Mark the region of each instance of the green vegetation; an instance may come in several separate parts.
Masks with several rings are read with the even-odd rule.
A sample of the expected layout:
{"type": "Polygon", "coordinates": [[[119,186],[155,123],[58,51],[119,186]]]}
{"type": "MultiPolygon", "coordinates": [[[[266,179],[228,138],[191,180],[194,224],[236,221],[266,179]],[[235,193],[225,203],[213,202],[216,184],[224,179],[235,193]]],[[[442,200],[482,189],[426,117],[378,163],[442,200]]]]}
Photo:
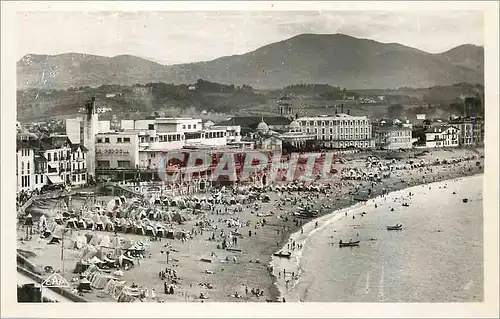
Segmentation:
{"type": "Polygon", "coordinates": [[[77,116],[85,101],[96,96],[98,107],[112,110],[99,115],[103,119],[110,119],[115,115],[117,119],[128,118],[141,118],[156,113],[171,116],[197,116],[203,111],[219,114],[231,114],[236,116],[275,114],[277,109],[276,100],[284,93],[288,93],[296,113],[300,109],[302,115],[333,114],[335,105],[343,104],[354,115],[366,115],[376,117],[407,117],[411,118],[420,113],[430,116],[446,117],[452,114],[462,115],[466,103],[470,110],[475,109],[477,115],[484,115],[484,86],[461,83],[450,86],[439,86],[423,89],[402,88],[395,90],[357,90],[353,91],[327,84],[298,84],[286,86],[281,90],[255,90],[249,85],[240,86],[221,84],[199,79],[195,84],[150,83],[132,86],[112,85],[103,85],[94,88],[88,87],[70,88],[66,90],[30,89],[17,91],[17,115],[19,120],[34,120],[61,117],[77,116]],[[373,98],[375,103],[365,104],[358,100],[362,98],[373,98]]]}

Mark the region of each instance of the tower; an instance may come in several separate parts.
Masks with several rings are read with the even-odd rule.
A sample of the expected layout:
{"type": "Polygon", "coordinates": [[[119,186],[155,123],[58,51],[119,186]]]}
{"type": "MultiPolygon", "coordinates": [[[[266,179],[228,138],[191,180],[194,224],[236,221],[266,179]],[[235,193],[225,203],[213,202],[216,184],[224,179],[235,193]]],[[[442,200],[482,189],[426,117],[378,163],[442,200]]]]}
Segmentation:
{"type": "Polygon", "coordinates": [[[288,95],[284,94],[280,98],[277,102],[278,106],[278,113],[283,116],[293,116],[294,112],[291,99],[288,95]]]}
{"type": "Polygon", "coordinates": [[[95,137],[98,132],[98,116],[95,104],[95,96],[91,100],[86,102],[85,107],[85,115],[83,121],[83,144],[88,150],[86,158],[87,170],[89,179],[95,180],[95,137]]]}

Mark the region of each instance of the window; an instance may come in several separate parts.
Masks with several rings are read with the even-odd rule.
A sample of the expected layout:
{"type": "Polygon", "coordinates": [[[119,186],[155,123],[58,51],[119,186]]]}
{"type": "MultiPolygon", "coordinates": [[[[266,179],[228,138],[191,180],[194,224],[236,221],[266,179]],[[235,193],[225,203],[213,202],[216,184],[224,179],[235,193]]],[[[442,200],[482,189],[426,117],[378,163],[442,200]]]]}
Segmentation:
{"type": "Polygon", "coordinates": [[[191,125],[188,125],[188,129],[191,129],[191,125]]]}
{"type": "Polygon", "coordinates": [[[97,167],[100,168],[109,168],[110,166],[110,161],[97,161],[97,167]]]}
{"type": "Polygon", "coordinates": [[[122,143],[122,138],[118,137],[120,138],[117,138],[117,143],[122,143]]]}
{"type": "Polygon", "coordinates": [[[102,139],[101,138],[97,138],[97,143],[102,143],[102,139]]]}
{"type": "Polygon", "coordinates": [[[148,124],[148,129],[150,130],[154,130],[154,124],[148,124]]]}
{"type": "Polygon", "coordinates": [[[125,143],[130,143],[130,138],[124,138],[123,141],[125,143]]]}
{"type": "Polygon", "coordinates": [[[57,155],[59,154],[55,153],[54,154],[54,161],[57,161],[58,160],[58,156],[57,155]]]}
{"type": "Polygon", "coordinates": [[[83,181],[87,180],[86,179],[86,174],[82,174],[81,179],[83,181]]]}
{"type": "Polygon", "coordinates": [[[30,164],[31,163],[27,162],[27,166],[28,174],[30,169],[30,164]]]}
{"type": "Polygon", "coordinates": [[[38,175],[35,175],[35,184],[38,184],[38,175]]]}
{"type": "Polygon", "coordinates": [[[110,141],[109,137],[105,137],[104,140],[105,143],[110,143],[110,141]]]}
{"type": "Polygon", "coordinates": [[[130,161],[118,161],[118,167],[122,168],[126,168],[130,167],[130,161]]]}
{"type": "Polygon", "coordinates": [[[196,124],[194,124],[193,127],[193,129],[196,129],[196,124]]]}
{"type": "Polygon", "coordinates": [[[182,126],[182,129],[186,129],[186,125],[184,123],[182,126]]]}

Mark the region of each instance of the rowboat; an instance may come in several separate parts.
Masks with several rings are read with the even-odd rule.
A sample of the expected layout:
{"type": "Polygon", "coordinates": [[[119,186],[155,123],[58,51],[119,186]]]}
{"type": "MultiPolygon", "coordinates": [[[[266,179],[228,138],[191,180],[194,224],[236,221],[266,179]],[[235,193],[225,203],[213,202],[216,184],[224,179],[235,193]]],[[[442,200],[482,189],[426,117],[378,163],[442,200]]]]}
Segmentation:
{"type": "Polygon", "coordinates": [[[394,226],[387,226],[387,230],[402,230],[402,225],[396,225],[394,226]]]}
{"type": "Polygon", "coordinates": [[[291,256],[291,252],[283,253],[285,252],[280,251],[278,252],[273,254],[273,256],[284,258],[288,258],[288,260],[291,256]]]}
{"type": "Polygon", "coordinates": [[[351,242],[339,242],[339,247],[348,247],[359,246],[360,241],[358,240],[359,241],[351,242]]]}

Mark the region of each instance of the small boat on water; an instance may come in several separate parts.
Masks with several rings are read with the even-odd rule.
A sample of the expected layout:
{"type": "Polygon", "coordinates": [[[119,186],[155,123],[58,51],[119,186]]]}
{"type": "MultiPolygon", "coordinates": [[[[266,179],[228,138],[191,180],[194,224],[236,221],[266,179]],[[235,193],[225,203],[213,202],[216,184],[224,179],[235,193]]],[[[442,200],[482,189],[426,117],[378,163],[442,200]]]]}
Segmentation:
{"type": "Polygon", "coordinates": [[[402,230],[402,225],[400,224],[396,224],[398,225],[391,226],[387,226],[387,230],[402,230]]]}
{"type": "Polygon", "coordinates": [[[273,256],[279,257],[281,258],[285,258],[289,259],[291,256],[291,252],[284,253],[283,251],[279,251],[279,252],[273,254],[273,256]]]}
{"type": "Polygon", "coordinates": [[[468,201],[467,197],[466,199],[465,197],[463,200],[464,203],[467,203],[468,201]]]}
{"type": "Polygon", "coordinates": [[[405,207],[409,207],[409,204],[407,203],[403,203],[402,206],[405,207]]]}
{"type": "Polygon", "coordinates": [[[339,243],[339,247],[348,247],[359,246],[360,241],[359,240],[357,241],[344,242],[340,241],[339,243]]]}

